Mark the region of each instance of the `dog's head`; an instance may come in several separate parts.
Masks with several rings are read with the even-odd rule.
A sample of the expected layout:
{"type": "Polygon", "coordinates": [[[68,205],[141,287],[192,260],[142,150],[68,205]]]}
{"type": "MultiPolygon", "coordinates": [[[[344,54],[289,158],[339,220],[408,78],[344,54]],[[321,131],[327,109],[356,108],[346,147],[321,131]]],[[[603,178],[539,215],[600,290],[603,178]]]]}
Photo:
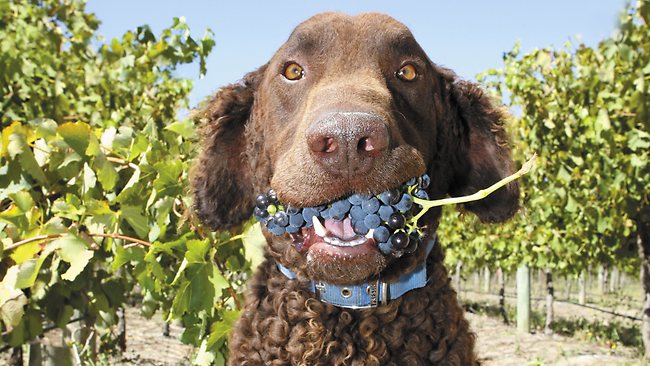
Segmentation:
{"type": "MultiPolygon", "coordinates": [[[[512,173],[513,165],[502,124],[503,114],[476,84],[457,79],[454,73],[431,62],[405,26],[384,14],[364,14],[353,17],[335,13],[316,15],[299,25],[267,64],[245,76],[242,82],[222,88],[200,113],[204,119],[203,148],[193,172],[193,190],[197,214],[208,225],[216,229],[225,229],[238,225],[251,216],[256,195],[273,189],[283,204],[300,207],[320,205],[354,193],[376,194],[399,185],[413,177],[428,173],[432,179],[427,191],[430,198],[465,195],[486,187],[512,173]]],[[[371,242],[352,247],[335,246],[319,241],[308,246],[297,246],[289,236],[275,237],[265,231],[272,254],[283,264],[314,279],[338,283],[359,282],[380,274],[389,277],[411,269],[423,259],[424,248],[398,259],[385,257],[371,242]]],[[[512,216],[518,206],[518,186],[511,183],[485,199],[463,206],[485,221],[500,221],[512,216]]],[[[440,212],[437,208],[423,217],[430,231],[435,231],[440,212]]],[[[343,223],[329,222],[331,227],[339,226],[338,236],[349,233],[343,223]]]]}

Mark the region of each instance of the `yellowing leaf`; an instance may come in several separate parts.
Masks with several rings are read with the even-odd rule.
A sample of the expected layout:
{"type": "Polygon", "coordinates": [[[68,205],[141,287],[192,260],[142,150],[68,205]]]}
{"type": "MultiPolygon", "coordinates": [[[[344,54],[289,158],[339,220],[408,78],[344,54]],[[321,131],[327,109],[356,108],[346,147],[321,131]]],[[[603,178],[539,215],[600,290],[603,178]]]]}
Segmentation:
{"type": "Polygon", "coordinates": [[[266,240],[262,233],[260,224],[256,223],[250,227],[244,232],[244,236],[242,240],[245,250],[245,254],[246,258],[251,262],[251,267],[253,270],[259,266],[264,260],[264,247],[266,240]]]}
{"type": "Polygon", "coordinates": [[[15,264],[20,264],[30,259],[34,258],[35,255],[41,250],[40,243],[36,241],[19,246],[11,252],[10,257],[17,263],[15,264]]]}
{"type": "Polygon", "coordinates": [[[91,130],[90,126],[88,124],[81,122],[70,122],[59,125],[57,131],[63,138],[66,143],[70,147],[81,156],[86,156],[86,149],[88,148],[91,130]]]}

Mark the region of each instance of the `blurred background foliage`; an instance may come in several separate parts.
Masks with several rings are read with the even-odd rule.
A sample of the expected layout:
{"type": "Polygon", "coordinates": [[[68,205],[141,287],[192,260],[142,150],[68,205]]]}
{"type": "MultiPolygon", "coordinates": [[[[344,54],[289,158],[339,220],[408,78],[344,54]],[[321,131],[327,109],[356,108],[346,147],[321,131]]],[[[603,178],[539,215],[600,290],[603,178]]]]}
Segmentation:
{"type": "Polygon", "coordinates": [[[206,72],[205,60],[215,44],[209,28],[201,39],[193,39],[183,18],[177,18],[157,36],[146,25],[125,33],[121,38],[104,42],[96,33],[99,21],[85,10],[85,2],[72,0],[0,1],[0,121],[3,127],[0,148],[0,279],[1,345],[18,346],[42,334],[44,325],[64,326],[77,313],[86,325],[97,330],[103,349],[116,350],[118,312],[130,296],[142,297],[142,313],[148,317],[160,310],[168,321],[179,319],[185,327],[182,340],[199,348],[195,362],[202,364],[223,360],[226,334],[239,309],[242,287],[250,274],[251,262],[242,245],[242,236],[205,231],[189,214],[188,167],[196,151],[196,120],[179,118],[180,111],[189,109],[187,98],[193,82],[174,76],[174,70],[181,64],[198,63],[200,77],[206,72]]]}

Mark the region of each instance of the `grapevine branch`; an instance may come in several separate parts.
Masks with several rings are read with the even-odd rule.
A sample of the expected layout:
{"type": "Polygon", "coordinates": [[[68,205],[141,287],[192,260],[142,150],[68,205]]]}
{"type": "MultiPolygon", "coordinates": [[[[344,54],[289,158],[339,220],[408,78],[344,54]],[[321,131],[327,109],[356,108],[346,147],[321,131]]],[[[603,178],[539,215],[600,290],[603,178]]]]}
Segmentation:
{"type": "MultiPolygon", "coordinates": [[[[62,237],[67,234],[61,233],[59,234],[41,235],[19,241],[5,247],[4,250],[6,252],[17,248],[21,246],[32,242],[39,241],[51,241],[62,237]]],[[[129,247],[135,245],[133,244],[142,245],[148,247],[152,245],[150,242],[144,241],[139,239],[124,235],[115,233],[110,233],[106,234],[102,233],[86,233],[90,236],[119,239],[131,242],[131,244],[125,246],[125,248],[129,247]]]]}
{"type": "Polygon", "coordinates": [[[524,163],[520,170],[510,176],[506,177],[489,187],[478,191],[473,194],[465,196],[447,198],[435,200],[426,200],[415,197],[413,197],[413,202],[422,206],[422,210],[415,216],[411,220],[411,222],[417,222],[430,208],[446,205],[465,203],[479,200],[484,198],[500,188],[528,173],[534,165],[537,155],[535,154],[525,163],[524,163]]]}

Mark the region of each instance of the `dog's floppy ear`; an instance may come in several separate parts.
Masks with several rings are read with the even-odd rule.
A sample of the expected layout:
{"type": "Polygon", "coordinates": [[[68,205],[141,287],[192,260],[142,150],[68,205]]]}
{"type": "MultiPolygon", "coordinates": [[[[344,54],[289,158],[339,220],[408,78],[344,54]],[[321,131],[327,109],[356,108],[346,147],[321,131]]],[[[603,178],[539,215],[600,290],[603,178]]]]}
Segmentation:
{"type": "MultiPolygon", "coordinates": [[[[449,104],[448,123],[453,124],[460,141],[454,154],[455,160],[453,169],[454,175],[449,191],[452,196],[461,196],[471,194],[488,187],[505,177],[514,173],[514,163],[511,157],[508,137],[503,125],[507,112],[499,106],[495,102],[478,84],[458,79],[451,71],[442,69],[442,73],[449,104]]],[[[496,222],[508,219],[516,212],[519,206],[519,189],[517,181],[499,189],[484,199],[463,204],[466,210],[476,213],[483,222],[496,222]]]]}
{"type": "Polygon", "coordinates": [[[191,186],[194,202],[194,210],[203,223],[214,229],[229,229],[240,224],[251,216],[253,207],[252,173],[246,154],[248,143],[245,132],[255,97],[255,91],[262,78],[266,65],[246,75],[240,83],[227,86],[221,89],[196,112],[194,116],[201,120],[201,151],[192,169],[191,178],[191,186]]]}

